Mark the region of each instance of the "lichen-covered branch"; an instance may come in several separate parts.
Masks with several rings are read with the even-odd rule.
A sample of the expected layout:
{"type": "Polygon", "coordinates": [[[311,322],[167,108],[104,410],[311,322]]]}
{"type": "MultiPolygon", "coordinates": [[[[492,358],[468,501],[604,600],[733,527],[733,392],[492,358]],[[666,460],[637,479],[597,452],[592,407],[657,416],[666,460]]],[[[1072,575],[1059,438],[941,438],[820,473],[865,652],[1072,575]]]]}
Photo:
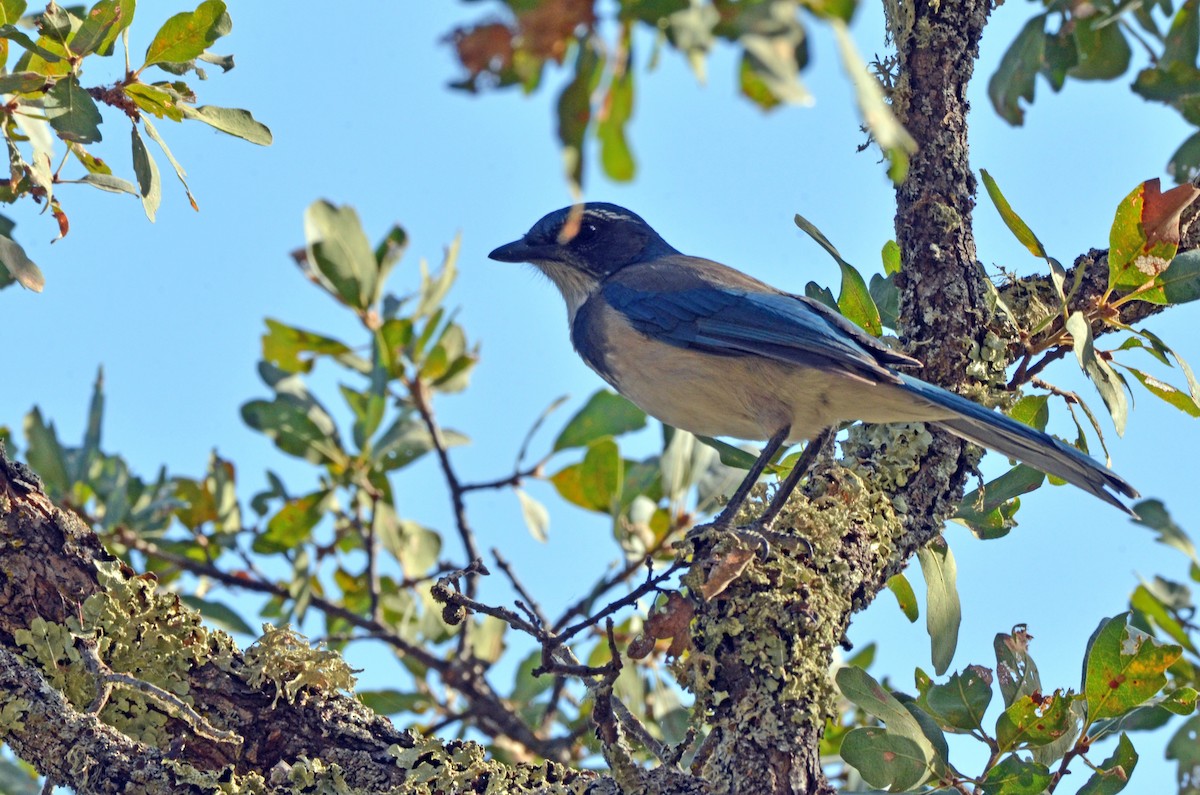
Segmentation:
{"type": "Polygon", "coordinates": [[[137,576],[103,549],[94,533],[75,516],[53,505],[29,469],[9,462],[0,449],[0,629],[0,730],[3,740],[53,781],[82,793],[139,792],[284,792],[323,781],[360,792],[479,791],[498,781],[505,792],[616,792],[611,780],[554,763],[506,765],[486,759],[478,744],[427,739],[401,730],[340,691],[353,683],[339,657],[299,642],[289,630],[272,630],[250,653],[242,654],[226,634],[208,629],[174,594],[157,592],[153,575],[137,576]],[[100,677],[79,644],[93,644],[107,672],[100,677]],[[115,672],[122,678],[106,699],[96,698],[115,672]]]}

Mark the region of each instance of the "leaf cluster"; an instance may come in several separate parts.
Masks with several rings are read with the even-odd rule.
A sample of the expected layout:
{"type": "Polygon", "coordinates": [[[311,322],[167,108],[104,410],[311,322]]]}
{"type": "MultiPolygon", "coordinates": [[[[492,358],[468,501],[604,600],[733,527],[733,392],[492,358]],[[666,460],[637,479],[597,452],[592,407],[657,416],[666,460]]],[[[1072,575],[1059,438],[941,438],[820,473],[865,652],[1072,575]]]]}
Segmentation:
{"type": "Polygon", "coordinates": [[[577,187],[583,184],[585,141],[594,137],[603,174],[615,181],[631,181],[637,166],[626,130],[634,112],[636,78],[634,52],[646,40],[653,42],[647,70],[652,69],[666,47],[681,53],[701,83],[707,79],[706,59],[714,48],[725,43],[740,51],[738,78],[741,95],[766,112],[785,104],[804,105],[813,102],[799,75],[810,63],[807,22],[812,19],[832,27],[841,59],[852,84],[864,123],[890,162],[889,174],[896,182],[902,180],[915,144],[892,114],[884,90],[856,50],[846,28],[857,7],[857,0],[762,0],[753,3],[730,0],[623,0],[610,6],[615,39],[608,42],[600,31],[608,27],[595,0],[496,0],[503,17],[458,27],[447,36],[466,75],[450,86],[469,92],[519,87],[526,95],[543,87],[551,66],[567,66],[572,74],[557,99],[557,132],[570,182],[577,187]]]}
{"type": "MultiPolygon", "coordinates": [[[[269,129],[244,110],[197,104],[198,96],[185,76],[208,77],[201,63],[211,63],[226,71],[233,68],[233,56],[215,55],[208,49],[233,27],[223,0],[205,0],[193,11],[176,14],[165,21],[154,35],[138,67],[132,66],[128,34],[136,9],[136,0],[100,0],[88,9],[67,9],[51,1],[42,12],[28,14],[25,0],[0,1],[0,131],[8,152],[10,175],[0,188],[0,202],[10,204],[27,199],[48,208],[57,220],[60,238],[68,233],[69,221],[58,186],[72,183],[139,197],[147,217],[153,222],[161,201],[161,175],[146,141],[146,136],[161,150],[181,183],[194,210],[199,208],[187,185],[186,173],[151,120],[198,121],[225,133],[263,146],[272,142],[269,129]],[[103,107],[117,111],[129,122],[134,181],[115,175],[105,160],[93,153],[91,146],[102,143],[103,107]],[[86,84],[84,78],[85,67],[120,53],[125,55],[120,77],[107,84],[86,84]],[[56,140],[66,149],[61,156],[55,153],[56,140]],[[147,69],[165,79],[150,79],[147,69]]],[[[43,274],[12,236],[13,221],[0,214],[0,288],[16,283],[39,292],[44,284],[43,274]]]]}
{"type": "Polygon", "coordinates": [[[1033,795],[1055,791],[1077,759],[1093,771],[1080,793],[1115,793],[1124,789],[1139,758],[1127,732],[1161,725],[1173,715],[1190,715],[1195,709],[1197,697],[1193,666],[1182,659],[1183,647],[1160,642],[1139,628],[1130,613],[1103,620],[1088,642],[1079,691],[1068,689],[1045,690],[1029,648],[1032,637],[1023,625],[994,638],[995,668],[972,664],[940,684],[918,668],[915,678],[916,697],[892,691],[853,664],[839,669],[835,678],[843,696],[860,710],[857,727],[845,724],[831,729],[826,742],[872,786],[895,791],[931,787],[940,792],[980,791],[992,795],[1033,795]],[[983,744],[987,750],[986,763],[972,774],[953,765],[947,735],[962,735],[983,744]],[[1118,737],[1117,747],[1105,761],[1089,760],[1093,745],[1109,737],[1118,737]],[[997,687],[1001,694],[1000,714],[993,720],[986,717],[997,687]]]}
{"type": "MultiPolygon", "coordinates": [[[[1062,90],[1068,79],[1086,81],[1115,80],[1129,71],[1136,48],[1144,51],[1150,64],[1139,70],[1130,88],[1147,101],[1163,103],[1177,111],[1187,123],[1200,128],[1200,5],[1194,0],[1185,0],[1177,6],[1172,0],[1101,0],[1082,4],[1058,0],[1038,2],[1044,8],[1027,22],[1007,50],[988,84],[988,94],[997,113],[1015,127],[1023,124],[1025,111],[1021,101],[1032,104],[1039,74],[1055,92],[1062,90]]],[[[1180,184],[1200,174],[1200,131],[1189,136],[1172,155],[1166,168],[1180,184]]]]}

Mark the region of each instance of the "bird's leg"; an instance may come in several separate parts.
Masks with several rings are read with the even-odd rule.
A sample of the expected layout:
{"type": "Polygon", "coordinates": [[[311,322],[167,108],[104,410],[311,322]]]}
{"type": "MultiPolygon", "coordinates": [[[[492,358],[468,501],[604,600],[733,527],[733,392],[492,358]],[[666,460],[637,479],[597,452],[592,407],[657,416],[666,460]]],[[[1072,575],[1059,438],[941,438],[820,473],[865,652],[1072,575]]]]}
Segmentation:
{"type": "Polygon", "coordinates": [[[752,466],[744,479],[719,515],[709,524],[719,527],[727,527],[731,526],[740,508],[772,459],[785,442],[790,431],[790,426],[784,426],[769,439],[758,458],[752,466]]]}
{"type": "Polygon", "coordinates": [[[826,428],[816,435],[807,445],[794,466],[780,486],[766,510],[755,523],[755,530],[764,534],[769,533],[771,526],[785,505],[802,478],[812,467],[822,448],[826,446],[836,434],[837,425],[826,428]]]}

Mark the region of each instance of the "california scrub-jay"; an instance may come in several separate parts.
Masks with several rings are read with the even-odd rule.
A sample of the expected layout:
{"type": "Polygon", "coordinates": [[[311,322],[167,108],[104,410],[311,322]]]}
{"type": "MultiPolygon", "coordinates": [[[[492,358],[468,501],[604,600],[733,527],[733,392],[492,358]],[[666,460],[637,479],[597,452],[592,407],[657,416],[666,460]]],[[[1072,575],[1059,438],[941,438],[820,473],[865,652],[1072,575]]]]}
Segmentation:
{"type": "Polygon", "coordinates": [[[761,455],[715,524],[728,524],[772,457],[784,443],[815,439],[758,524],[768,527],[816,452],[843,421],[926,422],[1060,478],[1131,514],[1131,510],[1109,491],[1137,498],[1134,487],[1084,454],[1046,434],[946,390],[893,369],[920,366],[920,361],[890,348],[820,302],[781,291],[720,263],[679,253],[635,213],[610,203],[588,203],[580,209],[564,208],[541,218],[523,238],[493,250],[490,259],[508,262],[530,262],[552,280],[565,298],[572,342],[583,360],[619,393],[662,422],[700,435],[769,440],[761,455]]]}

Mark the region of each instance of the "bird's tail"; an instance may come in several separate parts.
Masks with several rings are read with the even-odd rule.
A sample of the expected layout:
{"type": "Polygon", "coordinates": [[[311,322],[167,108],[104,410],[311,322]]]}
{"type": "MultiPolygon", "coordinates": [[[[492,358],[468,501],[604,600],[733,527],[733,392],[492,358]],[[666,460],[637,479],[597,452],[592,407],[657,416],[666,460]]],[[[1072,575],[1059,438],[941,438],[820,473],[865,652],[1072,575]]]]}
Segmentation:
{"type": "Polygon", "coordinates": [[[1111,492],[1134,498],[1141,496],[1128,482],[1077,449],[1067,445],[1055,438],[963,397],[921,380],[901,375],[908,392],[953,412],[957,416],[936,420],[934,424],[966,440],[1001,453],[1072,484],[1133,516],[1134,512],[1111,492]]]}

